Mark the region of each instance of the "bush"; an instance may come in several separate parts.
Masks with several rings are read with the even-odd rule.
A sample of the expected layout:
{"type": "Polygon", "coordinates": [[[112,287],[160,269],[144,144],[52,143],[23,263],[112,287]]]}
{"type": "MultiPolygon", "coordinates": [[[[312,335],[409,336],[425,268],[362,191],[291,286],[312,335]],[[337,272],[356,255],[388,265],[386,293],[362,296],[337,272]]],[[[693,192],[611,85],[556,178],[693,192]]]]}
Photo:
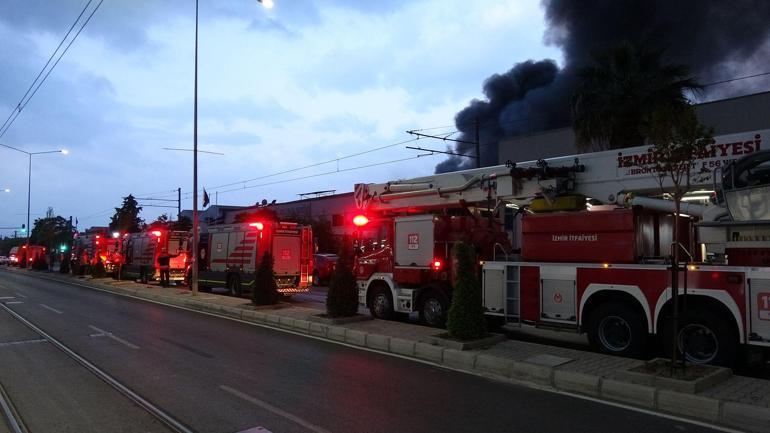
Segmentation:
{"type": "Polygon", "coordinates": [[[448,314],[447,329],[451,337],[461,340],[469,340],[481,337],[485,334],[485,321],[482,302],[481,288],[474,271],[475,267],[475,248],[463,243],[457,243],[453,249],[452,253],[456,261],[455,285],[453,290],[452,301],[448,314]]]}
{"type": "Polygon", "coordinates": [[[101,260],[97,260],[95,265],[92,266],[91,271],[92,278],[106,278],[107,276],[106,271],[104,265],[101,260]]]}
{"type": "Polygon", "coordinates": [[[46,259],[44,255],[39,257],[35,258],[32,263],[31,267],[33,270],[42,271],[47,271],[48,269],[48,264],[46,259]]]}
{"type": "Polygon", "coordinates": [[[339,258],[334,271],[331,276],[329,288],[326,301],[327,314],[331,317],[349,317],[357,314],[358,308],[358,293],[355,276],[352,267],[352,258],[351,243],[350,238],[343,238],[341,249],[338,255],[339,258]]]}
{"type": "Polygon", "coordinates": [[[277,303],[279,297],[273,268],[274,262],[273,256],[267,251],[263,256],[261,260],[255,276],[255,285],[252,294],[252,300],[255,305],[268,305],[277,303]]]}
{"type": "Polygon", "coordinates": [[[69,273],[70,271],[70,258],[65,255],[66,256],[62,258],[60,265],[59,272],[65,274],[69,273]]]}

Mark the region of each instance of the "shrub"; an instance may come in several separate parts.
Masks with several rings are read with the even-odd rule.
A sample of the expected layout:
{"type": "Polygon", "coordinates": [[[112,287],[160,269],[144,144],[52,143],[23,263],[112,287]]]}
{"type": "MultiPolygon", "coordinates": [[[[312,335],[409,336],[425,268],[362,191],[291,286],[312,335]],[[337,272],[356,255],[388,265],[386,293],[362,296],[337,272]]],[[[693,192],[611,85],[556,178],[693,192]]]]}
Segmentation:
{"type": "Polygon", "coordinates": [[[41,256],[34,259],[32,263],[31,268],[34,270],[40,271],[44,271],[48,270],[48,264],[45,256],[41,256]]]}
{"type": "Polygon", "coordinates": [[[457,243],[453,249],[452,253],[456,261],[455,280],[451,304],[448,314],[447,329],[451,337],[461,340],[468,340],[478,338],[485,334],[485,323],[482,302],[481,288],[474,271],[475,267],[475,248],[463,243],[457,243]]]}
{"type": "Polygon", "coordinates": [[[106,278],[107,275],[106,272],[104,265],[101,260],[97,260],[95,264],[92,266],[91,271],[92,278],[106,278]]]}
{"type": "Polygon", "coordinates": [[[59,272],[65,274],[69,273],[70,271],[70,258],[66,256],[62,258],[60,265],[59,272]]]}
{"type": "Polygon", "coordinates": [[[343,239],[336,266],[334,272],[332,273],[326,301],[327,314],[331,317],[349,317],[357,314],[358,308],[358,293],[355,276],[353,272],[352,261],[351,241],[347,237],[343,239]]]}
{"type": "Polygon", "coordinates": [[[274,262],[273,256],[266,251],[261,260],[255,276],[255,285],[252,294],[252,300],[255,305],[268,305],[277,303],[279,297],[273,268],[274,262]]]}

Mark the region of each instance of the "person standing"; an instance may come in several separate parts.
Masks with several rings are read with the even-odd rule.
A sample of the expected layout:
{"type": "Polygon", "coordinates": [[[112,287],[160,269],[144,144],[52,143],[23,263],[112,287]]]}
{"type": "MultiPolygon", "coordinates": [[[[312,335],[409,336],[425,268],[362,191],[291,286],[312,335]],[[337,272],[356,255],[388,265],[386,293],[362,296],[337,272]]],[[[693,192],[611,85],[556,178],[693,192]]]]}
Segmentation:
{"type": "Polygon", "coordinates": [[[166,247],[163,247],[157,259],[158,264],[160,273],[160,283],[161,287],[168,287],[170,280],[170,261],[171,257],[168,252],[166,247]]]}

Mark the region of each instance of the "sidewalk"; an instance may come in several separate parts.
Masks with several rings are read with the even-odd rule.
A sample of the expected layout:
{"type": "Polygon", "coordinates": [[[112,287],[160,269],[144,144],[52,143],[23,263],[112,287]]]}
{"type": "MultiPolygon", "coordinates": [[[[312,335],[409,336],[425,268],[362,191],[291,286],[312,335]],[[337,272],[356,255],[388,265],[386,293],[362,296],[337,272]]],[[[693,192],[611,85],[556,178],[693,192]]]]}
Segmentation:
{"type": "Polygon", "coordinates": [[[318,314],[319,310],[282,303],[276,306],[252,307],[250,300],[201,292],[196,298],[185,288],[166,288],[126,281],[80,279],[53,273],[31,273],[31,275],[74,283],[111,292],[246,321],[421,360],[467,372],[538,388],[577,394],[672,414],[700,421],[753,432],[770,432],[770,380],[734,376],[717,385],[697,393],[679,392],[631,382],[621,376],[621,371],[644,363],[640,361],[589,352],[520,341],[506,340],[487,349],[460,351],[432,344],[430,337],[442,332],[437,329],[390,321],[371,320],[339,325],[329,325],[308,321],[309,316],[318,314]]]}

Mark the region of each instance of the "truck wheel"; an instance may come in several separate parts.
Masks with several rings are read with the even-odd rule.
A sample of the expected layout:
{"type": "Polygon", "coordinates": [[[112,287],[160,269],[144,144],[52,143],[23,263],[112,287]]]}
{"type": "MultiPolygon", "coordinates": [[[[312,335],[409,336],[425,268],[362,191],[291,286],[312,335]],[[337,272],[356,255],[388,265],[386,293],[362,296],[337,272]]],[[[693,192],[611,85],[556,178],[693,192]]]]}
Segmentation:
{"type": "MultiPolygon", "coordinates": [[[[711,364],[729,367],[734,365],[739,346],[737,334],[727,321],[707,310],[700,309],[684,313],[680,323],[679,332],[677,339],[679,353],[688,361],[695,364],[711,364]]],[[[664,356],[672,353],[671,321],[666,319],[661,327],[660,336],[664,350],[664,356]]]]}
{"type": "Polygon", "coordinates": [[[140,272],[140,282],[143,284],[147,284],[149,280],[145,269],[141,267],[140,272]]]}
{"type": "Polygon", "coordinates": [[[422,297],[419,306],[419,313],[420,321],[427,325],[434,327],[443,327],[445,326],[447,314],[449,306],[449,302],[446,297],[440,292],[436,290],[431,290],[422,297]]]}
{"type": "Polygon", "coordinates": [[[228,280],[228,287],[230,294],[240,297],[243,293],[240,281],[239,275],[233,273],[228,280]]]}
{"type": "Polygon", "coordinates": [[[644,319],[632,308],[622,303],[610,302],[600,305],[589,314],[588,321],[588,335],[590,344],[598,351],[609,354],[633,357],[639,357],[645,354],[648,335],[644,319]]]}
{"type": "Polygon", "coordinates": [[[372,295],[369,307],[371,315],[378,319],[391,320],[394,316],[394,312],[392,296],[389,289],[386,287],[376,287],[372,295]]]}

